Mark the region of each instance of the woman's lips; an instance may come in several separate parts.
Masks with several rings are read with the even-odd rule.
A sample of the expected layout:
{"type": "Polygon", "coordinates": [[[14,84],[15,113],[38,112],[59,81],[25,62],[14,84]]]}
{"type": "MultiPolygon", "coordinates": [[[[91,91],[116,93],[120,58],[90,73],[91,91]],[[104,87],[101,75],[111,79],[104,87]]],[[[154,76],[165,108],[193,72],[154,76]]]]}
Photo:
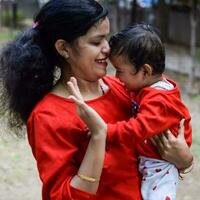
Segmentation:
{"type": "Polygon", "coordinates": [[[103,58],[105,59],[96,59],[95,62],[98,62],[96,63],[100,64],[104,66],[107,66],[108,65],[107,60],[107,58],[103,58]]]}

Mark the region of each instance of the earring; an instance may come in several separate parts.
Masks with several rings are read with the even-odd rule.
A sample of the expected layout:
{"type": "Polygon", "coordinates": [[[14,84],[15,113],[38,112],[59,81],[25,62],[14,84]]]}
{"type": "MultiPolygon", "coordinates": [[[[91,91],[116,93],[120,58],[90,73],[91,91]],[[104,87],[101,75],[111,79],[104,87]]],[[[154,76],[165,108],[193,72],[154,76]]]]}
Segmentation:
{"type": "Polygon", "coordinates": [[[70,58],[69,57],[68,53],[66,52],[65,52],[61,55],[66,59],[70,58]]]}

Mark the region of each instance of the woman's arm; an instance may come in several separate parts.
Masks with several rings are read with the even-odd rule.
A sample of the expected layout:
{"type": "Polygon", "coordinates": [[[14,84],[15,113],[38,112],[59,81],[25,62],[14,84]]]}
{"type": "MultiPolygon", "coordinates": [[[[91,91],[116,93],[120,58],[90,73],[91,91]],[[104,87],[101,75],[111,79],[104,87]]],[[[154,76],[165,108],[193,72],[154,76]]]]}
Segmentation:
{"type": "Polygon", "coordinates": [[[73,78],[72,77],[68,83],[69,89],[72,95],[70,98],[77,104],[77,109],[79,114],[86,123],[91,132],[91,138],[87,149],[83,160],[78,171],[77,175],[72,178],[71,182],[71,186],[91,193],[94,194],[97,192],[102,171],[104,159],[105,152],[106,138],[106,131],[107,126],[106,125],[100,117],[91,107],[87,106],[84,101],[77,85],[76,79],[73,78]],[[96,118],[95,116],[96,121],[91,119],[91,117],[96,114],[96,118]],[[92,113],[89,116],[88,113],[92,113]],[[101,119],[103,123],[101,125],[101,119]]]}
{"type": "Polygon", "coordinates": [[[170,131],[166,131],[165,133],[158,135],[154,136],[151,140],[158,150],[162,158],[176,165],[176,166],[179,170],[183,171],[188,168],[192,166],[193,162],[193,156],[186,142],[184,135],[184,120],[181,120],[180,125],[179,133],[177,137],[174,136],[170,131]]]}
{"type": "Polygon", "coordinates": [[[72,179],[70,184],[75,188],[94,194],[96,194],[97,190],[98,190],[99,182],[101,175],[103,166],[105,151],[105,137],[106,139],[104,132],[99,131],[98,134],[96,131],[95,135],[91,135],[91,138],[87,149],[84,157],[77,174],[72,179]]]}

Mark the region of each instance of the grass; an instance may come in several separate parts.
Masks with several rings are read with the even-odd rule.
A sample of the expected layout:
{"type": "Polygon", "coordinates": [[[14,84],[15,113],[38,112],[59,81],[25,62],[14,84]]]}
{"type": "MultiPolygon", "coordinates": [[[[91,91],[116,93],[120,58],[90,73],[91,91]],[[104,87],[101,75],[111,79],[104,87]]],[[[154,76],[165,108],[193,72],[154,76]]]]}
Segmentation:
{"type": "Polygon", "coordinates": [[[197,62],[200,63],[200,47],[198,47],[196,52],[197,62]]]}
{"type": "Polygon", "coordinates": [[[1,31],[0,34],[0,42],[6,42],[14,39],[19,32],[19,30],[14,30],[10,31],[1,31]]]}
{"type": "Polygon", "coordinates": [[[192,104],[191,109],[193,115],[192,116],[192,120],[193,136],[192,151],[195,157],[198,161],[199,163],[200,161],[200,145],[199,128],[199,123],[198,121],[199,117],[199,113],[198,115],[200,108],[199,110],[200,106],[200,95],[196,95],[196,96],[190,98],[190,104],[191,106],[192,104]],[[197,106],[194,106],[195,105],[197,106]]]}
{"type": "Polygon", "coordinates": [[[200,151],[199,153],[200,149],[199,146],[200,148],[200,142],[199,135],[194,133],[193,131],[193,140],[192,147],[192,151],[195,157],[198,161],[199,163],[200,159],[200,151]]]}

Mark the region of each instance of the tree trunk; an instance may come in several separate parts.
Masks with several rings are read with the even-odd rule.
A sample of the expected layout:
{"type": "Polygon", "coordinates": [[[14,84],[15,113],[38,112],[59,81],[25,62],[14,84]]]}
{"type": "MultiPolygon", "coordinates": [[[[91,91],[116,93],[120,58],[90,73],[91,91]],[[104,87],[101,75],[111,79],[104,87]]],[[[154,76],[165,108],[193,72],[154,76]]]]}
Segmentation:
{"type": "Polygon", "coordinates": [[[162,34],[163,39],[166,40],[168,39],[168,27],[169,11],[169,7],[170,6],[166,5],[165,0],[159,0],[158,6],[158,10],[157,23],[156,23],[158,27],[159,27],[162,34]]]}
{"type": "Polygon", "coordinates": [[[190,48],[191,62],[191,66],[189,76],[188,88],[188,92],[189,94],[193,94],[194,93],[193,84],[194,86],[195,75],[195,71],[197,63],[196,62],[196,37],[197,19],[197,0],[193,0],[192,3],[190,18],[191,33],[190,40],[190,48]]]}
{"type": "Polygon", "coordinates": [[[131,6],[131,23],[135,23],[136,22],[137,12],[137,4],[136,0],[133,0],[131,6]]]}
{"type": "Polygon", "coordinates": [[[118,0],[116,0],[115,4],[115,8],[117,12],[115,13],[117,14],[116,18],[117,22],[116,20],[117,27],[117,31],[121,30],[120,29],[121,22],[120,11],[119,4],[118,0]]]}

